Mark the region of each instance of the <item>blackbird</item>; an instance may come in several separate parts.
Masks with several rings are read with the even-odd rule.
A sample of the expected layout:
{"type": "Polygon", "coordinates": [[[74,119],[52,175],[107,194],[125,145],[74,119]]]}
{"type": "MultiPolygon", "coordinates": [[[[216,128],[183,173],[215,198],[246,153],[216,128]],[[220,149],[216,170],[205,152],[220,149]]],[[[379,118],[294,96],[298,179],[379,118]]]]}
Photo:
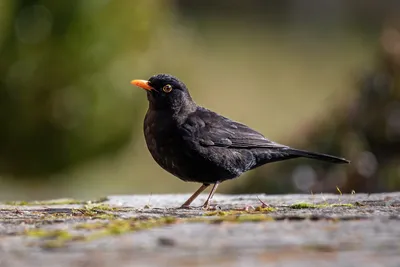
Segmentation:
{"type": "Polygon", "coordinates": [[[245,172],[268,163],[303,157],[335,163],[349,163],[349,161],[343,158],[296,149],[268,140],[260,133],[243,124],[231,120],[196,104],[193,100],[185,84],[175,77],[167,74],[153,75],[149,80],[134,80],[130,83],[146,90],[149,105],[144,122],[144,134],[147,146],[153,158],[163,169],[184,181],[203,183],[200,187],[180,208],[188,208],[192,202],[202,192],[213,183],[212,189],[202,208],[208,209],[211,200],[219,184],[224,181],[238,177],[245,172]]]}

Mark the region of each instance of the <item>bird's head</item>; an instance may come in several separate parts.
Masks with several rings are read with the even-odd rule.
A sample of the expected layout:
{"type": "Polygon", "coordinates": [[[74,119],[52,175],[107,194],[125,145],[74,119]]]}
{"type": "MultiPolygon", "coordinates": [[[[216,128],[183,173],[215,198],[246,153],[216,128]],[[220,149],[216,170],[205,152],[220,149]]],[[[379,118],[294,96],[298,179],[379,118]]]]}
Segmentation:
{"type": "Polygon", "coordinates": [[[185,84],[179,80],[175,77],[167,74],[158,74],[149,78],[149,80],[135,80],[131,81],[131,85],[132,84],[146,90],[149,103],[150,107],[154,109],[169,109],[175,111],[179,111],[183,108],[189,106],[193,106],[193,101],[185,84]]]}

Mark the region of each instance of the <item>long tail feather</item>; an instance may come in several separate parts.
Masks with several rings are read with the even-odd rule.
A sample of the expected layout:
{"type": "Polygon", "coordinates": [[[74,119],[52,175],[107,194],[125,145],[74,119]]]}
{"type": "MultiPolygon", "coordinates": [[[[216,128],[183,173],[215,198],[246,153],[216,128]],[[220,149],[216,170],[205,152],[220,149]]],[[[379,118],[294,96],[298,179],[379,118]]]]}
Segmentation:
{"type": "Polygon", "coordinates": [[[342,158],[330,155],[312,152],[302,150],[294,149],[291,148],[290,150],[289,148],[290,154],[295,155],[301,157],[311,158],[314,159],[324,161],[341,164],[348,163],[350,163],[350,161],[344,158],[342,158]]]}

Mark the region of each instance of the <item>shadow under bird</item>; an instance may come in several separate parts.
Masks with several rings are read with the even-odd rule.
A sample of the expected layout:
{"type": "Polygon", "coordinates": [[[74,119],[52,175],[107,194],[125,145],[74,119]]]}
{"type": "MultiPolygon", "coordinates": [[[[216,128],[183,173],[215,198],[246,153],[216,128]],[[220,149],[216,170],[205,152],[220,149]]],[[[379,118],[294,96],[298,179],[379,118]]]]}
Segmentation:
{"type": "Polygon", "coordinates": [[[187,209],[196,197],[208,187],[214,185],[202,208],[208,209],[212,198],[219,184],[224,181],[235,178],[247,171],[268,163],[303,157],[335,163],[350,163],[346,159],[329,155],[295,149],[266,139],[263,135],[243,124],[231,120],[196,104],[191,97],[186,85],[175,77],[167,74],[153,75],[149,80],[134,80],[130,83],[146,90],[149,105],[144,122],[144,134],[148,149],[156,162],[165,170],[184,181],[202,183],[201,187],[180,207],[187,209]]]}

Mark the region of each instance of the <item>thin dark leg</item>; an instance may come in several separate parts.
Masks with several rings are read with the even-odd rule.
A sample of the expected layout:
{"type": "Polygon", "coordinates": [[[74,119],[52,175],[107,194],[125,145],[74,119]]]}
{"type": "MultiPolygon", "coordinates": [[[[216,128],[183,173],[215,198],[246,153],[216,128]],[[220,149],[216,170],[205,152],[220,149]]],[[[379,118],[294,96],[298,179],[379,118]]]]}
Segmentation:
{"type": "Polygon", "coordinates": [[[210,184],[203,184],[187,201],[180,207],[183,208],[188,208],[193,201],[197,198],[199,194],[203,192],[209,185],[210,184]]]}
{"type": "Polygon", "coordinates": [[[219,182],[218,182],[214,184],[212,189],[207,199],[203,205],[203,208],[208,209],[210,205],[210,203],[216,191],[219,184],[219,182]]]}

